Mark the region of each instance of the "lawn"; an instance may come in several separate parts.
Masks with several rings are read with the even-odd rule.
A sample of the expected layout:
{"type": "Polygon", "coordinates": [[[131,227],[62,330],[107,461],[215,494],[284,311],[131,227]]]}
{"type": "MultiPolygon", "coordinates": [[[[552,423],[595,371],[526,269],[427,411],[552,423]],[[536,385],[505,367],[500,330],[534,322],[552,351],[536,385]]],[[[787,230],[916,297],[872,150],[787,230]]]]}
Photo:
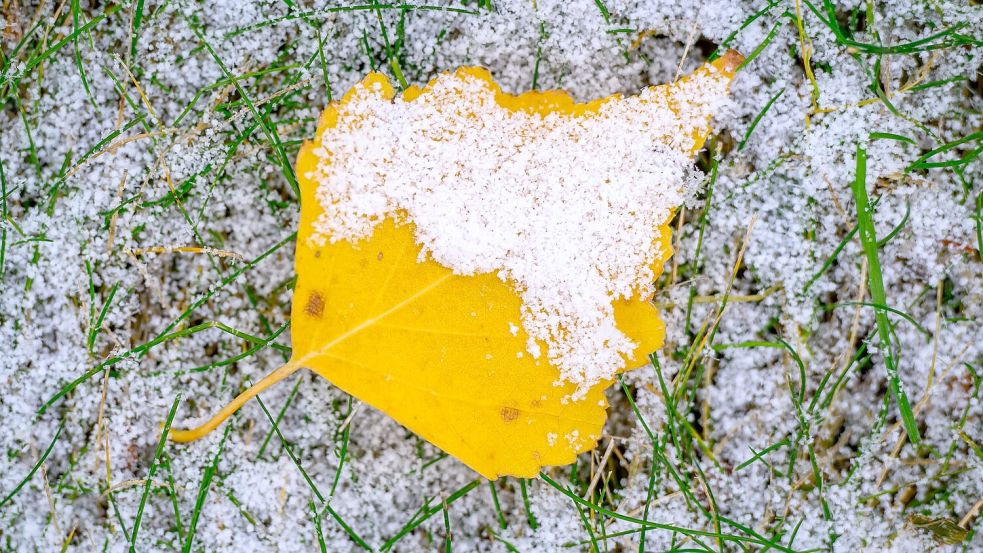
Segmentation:
{"type": "Polygon", "coordinates": [[[983,269],[983,8],[977,0],[637,0],[475,0],[427,3],[333,2],[112,2],[3,0],[0,16],[0,551],[604,551],[858,551],[983,552],[983,269]],[[544,468],[538,478],[489,481],[376,410],[307,370],[264,392],[206,438],[182,445],[165,439],[169,429],[193,427],[289,358],[295,239],[299,216],[298,151],[314,134],[320,112],[371,71],[384,72],[399,89],[461,66],[485,66],[507,92],[561,88],[581,102],[675,80],[732,48],[745,56],[696,166],[702,176],[671,220],[673,250],[653,297],[667,328],[665,343],[646,366],[623,374],[608,392],[609,417],[597,448],[566,467],[544,468]]]}

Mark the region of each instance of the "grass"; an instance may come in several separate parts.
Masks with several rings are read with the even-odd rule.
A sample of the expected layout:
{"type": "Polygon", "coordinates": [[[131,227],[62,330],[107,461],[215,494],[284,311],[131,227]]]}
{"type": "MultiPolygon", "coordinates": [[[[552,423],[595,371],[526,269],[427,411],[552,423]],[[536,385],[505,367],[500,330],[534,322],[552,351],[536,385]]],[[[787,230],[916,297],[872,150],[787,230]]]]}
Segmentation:
{"type": "MultiPolygon", "coordinates": [[[[301,484],[310,547],[325,552],[339,547],[379,551],[426,547],[464,551],[483,539],[515,552],[545,541],[558,517],[580,521],[579,534],[562,537],[571,551],[647,550],[668,542],[673,551],[808,551],[805,519],[829,524],[828,545],[848,534],[837,492],[862,486],[857,475],[872,464],[891,465],[891,443],[922,468],[898,467],[875,488],[856,492],[860,504],[886,499],[877,516],[897,515],[933,538],[978,544],[978,517],[954,511],[972,474],[967,459],[980,456],[983,437],[973,432],[971,402],[981,396],[980,359],[943,363],[954,352],[932,354],[934,382],[915,382],[917,355],[948,329],[977,324],[970,297],[945,293],[946,283],[917,282],[929,292],[914,299],[891,278],[896,248],[918,231],[919,206],[911,203],[883,237],[874,228],[875,209],[890,205],[901,186],[958,184],[972,215],[973,236],[960,237],[948,268],[983,263],[983,193],[973,176],[983,152],[983,132],[976,130],[942,133],[945,121],[914,118],[909,98],[955,89],[971,98],[978,79],[916,71],[983,44],[968,24],[938,16],[917,39],[881,40],[880,4],[845,11],[830,0],[770,1],[744,17],[714,49],[711,59],[755,33],[740,72],[757,74],[768,87],[736,135],[715,136],[700,165],[710,175],[699,206],[678,212],[680,266],[659,281],[660,298],[678,289],[687,300],[666,310],[682,332],[643,368],[620,379],[612,401],[619,436],[604,436],[611,449],[584,455],[572,466],[543,471],[536,479],[477,480],[454,460],[421,446],[419,458],[406,461],[419,470],[392,476],[397,485],[419,493],[419,509],[382,520],[364,519],[348,500],[363,501],[357,467],[365,466],[359,403],[334,389],[334,415],[306,414],[315,385],[302,375],[281,398],[256,400],[267,420],[255,428],[230,420],[191,482],[180,469],[190,454],[165,439],[180,407],[193,401],[189,394],[168,395],[146,419],[164,420],[154,448],[134,456],[135,486],[87,481],[87,463],[111,448],[77,437],[101,432],[74,405],[109,382],[168,380],[167,391],[189,380],[236,389],[250,366],[288,357],[289,293],[295,280],[268,281],[296,238],[290,227],[299,194],[292,161],[317,122],[310,98],[328,101],[342,92],[343,79],[372,69],[389,73],[401,89],[431,77],[416,51],[415,18],[431,18],[448,29],[459,19],[487,17],[496,4],[475,1],[446,6],[372,2],[310,10],[296,6],[224,29],[210,28],[205,17],[180,16],[138,0],[90,10],[74,0],[19,22],[20,36],[4,36],[0,64],[0,93],[5,119],[23,140],[0,158],[0,284],[22,299],[39,290],[29,270],[57,265],[48,245],[63,238],[37,221],[66,213],[81,186],[105,186],[112,201],[79,227],[97,227],[99,240],[119,232],[159,252],[131,257],[104,244],[81,244],[78,268],[85,285],[65,303],[79,309],[86,366],[59,376],[60,384],[37,390],[36,421],[58,422],[40,453],[26,437],[8,456],[18,475],[0,503],[0,534],[13,535],[27,522],[54,526],[57,514],[92,493],[104,494],[106,516],[86,523],[107,531],[103,548],[125,543],[134,552],[150,534],[168,536],[154,547],[191,553],[210,548],[202,524],[219,505],[232,504],[238,524],[262,536],[268,522],[250,512],[248,490],[235,489],[225,470],[249,471],[286,455],[301,484]],[[788,108],[789,97],[805,92],[813,106],[796,115],[819,127],[838,110],[825,104],[825,73],[842,70],[836,63],[855,63],[869,78],[856,112],[887,111],[899,125],[870,128],[855,149],[854,180],[829,184],[850,201],[832,230],[816,220],[799,240],[809,245],[816,261],[794,291],[744,258],[747,236],[723,237],[739,188],[789,208],[768,184],[788,169],[789,188],[798,184],[802,143],[785,144],[775,159],[752,160],[788,108]],[[721,374],[738,358],[755,359],[780,376],[784,420],[734,455],[720,397],[721,374]],[[86,100],[70,107],[118,124],[91,139],[55,150],[39,112],[47,81],[65,66],[75,75],[86,100]],[[221,212],[234,193],[253,194],[255,217],[277,220],[259,253],[244,261],[212,253],[238,241],[221,212]],[[756,475],[789,490],[784,512],[758,512],[752,525],[734,514],[727,484],[756,475]],[[219,71],[184,91],[157,72],[146,50],[167,25],[179,26],[195,39],[175,43],[173,70],[191,72],[196,63],[219,71]],[[172,307],[120,325],[118,313],[154,290],[152,277],[179,280],[186,290],[165,299],[172,307]],[[271,62],[233,64],[232,43],[280,37],[283,27],[298,31],[278,45],[271,62]],[[214,158],[185,175],[163,163],[176,144],[215,146],[214,158]],[[85,179],[133,148],[149,159],[118,182],[85,179]],[[888,182],[866,156],[884,145],[904,152],[903,174],[888,182]],[[946,385],[969,398],[940,423],[938,396],[921,396],[949,370],[946,385]],[[54,500],[46,521],[26,521],[21,502],[49,486],[54,500]],[[178,227],[189,239],[190,262],[154,241],[155,231],[178,227]],[[795,59],[800,72],[775,85],[764,69],[779,53],[795,59]],[[817,366],[824,333],[836,330],[842,352],[831,366],[817,366]],[[790,322],[792,300],[816,306],[818,320],[806,325],[790,322]],[[731,331],[748,308],[768,320],[736,340],[731,331]],[[119,37],[121,57],[100,64],[93,53],[110,35],[119,37]],[[543,511],[546,494],[566,499],[567,514],[543,511]],[[324,436],[302,433],[312,419],[336,423],[324,436]],[[885,85],[883,76],[903,65],[906,79],[898,90],[885,85]],[[861,401],[872,406],[857,423],[843,404],[861,401]],[[339,56],[338,43],[349,39],[360,44],[357,55],[339,56]],[[249,436],[256,453],[243,460],[234,449],[249,436]],[[365,14],[358,28],[343,28],[336,17],[365,14]],[[667,523],[667,512],[686,512],[687,523],[667,523]],[[839,56],[813,55],[821,42],[839,56]],[[750,159],[754,164],[735,186],[733,180],[750,159]],[[946,323],[931,329],[932,313],[946,323]]],[[[585,72],[589,67],[557,70],[549,46],[563,26],[541,17],[521,80],[534,89],[562,82],[564,71],[585,72]]],[[[642,27],[601,0],[592,7],[603,33],[626,37],[616,63],[640,61],[645,47],[628,46],[642,27]]],[[[0,309],[0,322],[28,332],[40,325],[28,304],[0,309]]],[[[84,548],[78,531],[62,527],[61,550],[84,548]]],[[[811,197],[813,209],[828,215],[837,210],[811,197]]]]}
{"type": "Polygon", "coordinates": [[[188,526],[187,533],[181,549],[181,553],[189,553],[192,549],[197,528],[212,481],[217,473],[219,461],[224,450],[225,444],[233,425],[228,423],[225,428],[220,442],[210,463],[204,469],[198,491],[197,498],[194,504],[191,517],[188,526]]]}
{"type": "Polygon", "coordinates": [[[305,470],[289,444],[283,437],[279,429],[279,425],[274,421],[272,416],[261,399],[257,395],[257,400],[267,418],[273,427],[273,429],[290,459],[302,475],[305,481],[320,503],[324,505],[324,510],[331,515],[356,545],[366,550],[371,551],[373,550],[356,532],[332,507],[328,499],[324,497],[317,486],[305,470]]]}
{"type": "Polygon", "coordinates": [[[47,448],[23,479],[0,501],[0,507],[2,507],[10,502],[25,485],[30,482],[52,451],[59,438],[64,427],[60,424],[55,434],[47,448]]]}
{"type": "Polygon", "coordinates": [[[439,512],[446,512],[447,507],[468,494],[480,485],[481,478],[472,481],[441,500],[440,505],[436,506],[431,506],[432,498],[427,498],[421,507],[399,531],[380,546],[377,551],[384,552],[391,550],[394,545],[439,512]]]}
{"type": "MultiPolygon", "coordinates": [[[[767,112],[784,93],[786,89],[783,88],[774,95],[770,99],[752,121],[745,134],[738,146],[738,150],[743,150],[755,129],[767,112]]],[[[744,61],[746,62],[753,58],[748,58],[744,61]]]]}
{"type": "Polygon", "coordinates": [[[168,434],[181,401],[181,395],[177,394],[167,415],[155,452],[153,460],[151,461],[145,481],[144,488],[134,520],[133,529],[130,538],[129,550],[132,552],[136,551],[136,542],[143,515],[156,471],[159,469],[160,463],[167,440],[168,434]]]}
{"type": "Polygon", "coordinates": [[[886,351],[885,364],[891,392],[894,397],[909,440],[916,445],[920,440],[920,434],[906,393],[899,377],[894,343],[892,339],[892,326],[887,317],[887,310],[883,307],[887,304],[878,253],[878,243],[873,223],[873,216],[866,190],[866,150],[858,145],[856,159],[856,178],[851,188],[855,201],[861,241],[868,265],[868,282],[875,307],[876,323],[881,346],[886,351]]]}

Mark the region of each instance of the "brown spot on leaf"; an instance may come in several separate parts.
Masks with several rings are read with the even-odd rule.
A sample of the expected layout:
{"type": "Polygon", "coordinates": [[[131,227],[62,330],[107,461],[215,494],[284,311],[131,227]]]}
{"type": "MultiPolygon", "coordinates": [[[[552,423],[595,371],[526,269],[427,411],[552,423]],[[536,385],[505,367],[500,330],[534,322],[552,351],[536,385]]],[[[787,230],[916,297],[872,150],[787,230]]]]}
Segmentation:
{"type": "Polygon", "coordinates": [[[503,421],[507,422],[511,422],[517,419],[519,415],[518,409],[511,407],[501,407],[500,414],[503,421]]]}
{"type": "Polygon", "coordinates": [[[377,256],[377,260],[380,261],[382,261],[384,257],[384,253],[381,251],[380,251],[377,256]]]}
{"type": "Polygon", "coordinates": [[[317,250],[316,252],[315,250],[314,257],[316,258],[320,258],[321,254],[321,250],[317,250]]]}
{"type": "Polygon", "coordinates": [[[310,316],[315,318],[319,318],[322,316],[324,308],[324,300],[318,291],[312,291],[304,308],[305,313],[310,316]]]}

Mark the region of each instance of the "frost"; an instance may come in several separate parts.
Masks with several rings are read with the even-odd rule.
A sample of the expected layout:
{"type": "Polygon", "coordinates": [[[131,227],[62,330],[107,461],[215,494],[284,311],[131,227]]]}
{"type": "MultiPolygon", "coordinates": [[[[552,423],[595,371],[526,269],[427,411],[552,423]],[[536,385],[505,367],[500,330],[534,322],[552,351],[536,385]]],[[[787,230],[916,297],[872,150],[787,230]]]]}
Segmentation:
{"type": "MultiPolygon", "coordinates": [[[[765,45],[733,82],[731,103],[714,125],[719,161],[716,178],[687,204],[656,299],[668,329],[660,364],[622,375],[644,420],[665,444],[665,459],[691,487],[691,500],[666,470],[659,469],[646,516],[650,521],[715,532],[711,511],[797,550],[974,552],[983,549],[979,517],[967,544],[946,547],[906,520],[913,511],[960,521],[983,496],[982,462],[962,434],[982,444],[983,291],[975,206],[983,164],[905,172],[908,165],[932,149],[979,132],[979,43],[880,56],[850,53],[805,2],[713,0],[508,1],[435,3],[440,9],[341,10],[346,3],[225,2],[145,2],[135,55],[130,58],[135,3],[8,2],[1,13],[0,140],[5,234],[0,300],[0,498],[25,478],[63,421],[65,428],[44,465],[52,503],[39,471],[0,512],[3,547],[12,551],[125,551],[146,478],[161,424],[177,392],[184,394],[178,417],[189,424],[213,413],[241,388],[283,362],[283,352],[269,347],[238,359],[253,343],[211,327],[187,335],[186,330],[213,321],[264,340],[288,321],[293,265],[289,236],[296,227],[296,198],[272,144],[279,140],[291,164],[298,144],[311,137],[330,88],[335,99],[374,67],[388,71],[394,58],[408,80],[419,84],[460,65],[485,65],[508,92],[562,87],[580,100],[636,91],[689,72],[754,14],[764,9],[729,44],[746,55],[765,45]],[[886,395],[883,359],[867,300],[863,256],[857,239],[848,240],[824,273],[807,287],[857,221],[850,190],[857,142],[868,147],[868,179],[878,239],[908,220],[879,251],[888,303],[919,324],[892,314],[901,378],[918,411],[922,445],[898,444],[895,405],[886,395]],[[785,339],[803,358],[807,400],[830,374],[809,424],[830,518],[824,514],[804,447],[789,478],[789,440],[800,427],[790,390],[798,390],[800,370],[785,349],[736,345],[785,339]],[[716,314],[751,216],[757,220],[707,356],[688,373],[684,358],[701,326],[716,314]],[[677,406],[712,452],[715,463],[698,446],[677,452],[667,431],[673,416],[661,393],[659,377],[692,400],[677,406]],[[182,333],[97,372],[38,416],[38,408],[62,388],[115,356],[174,332],[182,333]],[[120,9],[77,37],[92,100],[83,86],[71,37],[76,3],[82,26],[120,5],[120,9]],[[179,252],[131,255],[127,252],[156,246],[209,248],[240,253],[245,260],[179,252]],[[194,23],[256,109],[255,114],[188,24],[194,23]],[[803,68],[802,38],[810,48],[818,98],[803,68]],[[116,54],[133,73],[163,128],[158,127],[116,54]],[[897,112],[888,109],[871,90],[875,77],[897,112]],[[871,358],[849,364],[870,335],[871,358]],[[784,90],[738,150],[764,105],[784,90]],[[870,138],[870,132],[895,133],[915,143],[870,138]],[[775,443],[763,461],[736,468],[775,443]],[[798,4],[804,24],[801,40],[793,18],[798,4]]],[[[377,549],[428,505],[438,512],[394,546],[402,552],[443,547],[442,500],[473,482],[475,476],[372,409],[358,406],[323,380],[299,377],[298,384],[264,392],[262,400],[275,418],[290,399],[278,427],[309,477],[343,520],[377,549]]],[[[317,497],[284,450],[259,404],[250,404],[233,420],[199,516],[192,551],[318,551],[309,500],[317,497]]],[[[502,539],[524,553],[589,549],[586,517],[602,549],[638,551],[638,525],[591,513],[539,479],[526,484],[532,528],[518,481],[495,484],[507,528],[502,530],[486,483],[446,506],[456,551],[508,551],[502,539]]],[[[194,444],[167,447],[168,467],[160,466],[148,498],[135,550],[180,551],[203,479],[223,440],[221,430],[194,444]]],[[[951,28],[978,41],[983,34],[983,13],[973,1],[831,2],[856,41],[890,46],[921,39],[951,28]]],[[[642,519],[649,490],[652,444],[621,392],[615,391],[605,437],[615,440],[610,502],[595,495],[605,508],[642,519]]],[[[322,506],[321,527],[327,551],[354,551],[355,543],[322,506]]],[[[650,551],[700,547],[677,534],[650,528],[644,542],[650,551]]],[[[571,489],[585,490],[593,474],[586,454],[571,489]]],[[[944,152],[937,161],[957,160],[980,146],[977,140],[944,152]]],[[[571,470],[549,472],[564,486],[571,470]]]]}

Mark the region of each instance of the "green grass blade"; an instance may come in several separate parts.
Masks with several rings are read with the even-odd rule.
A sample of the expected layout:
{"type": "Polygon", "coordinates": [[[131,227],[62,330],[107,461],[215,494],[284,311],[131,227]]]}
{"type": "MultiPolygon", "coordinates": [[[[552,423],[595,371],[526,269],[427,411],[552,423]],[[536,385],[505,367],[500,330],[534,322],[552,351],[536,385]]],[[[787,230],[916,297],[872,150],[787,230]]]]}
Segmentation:
{"type": "Polygon", "coordinates": [[[425,504],[398,533],[391,538],[379,548],[379,551],[384,553],[388,551],[400,540],[431,517],[462,497],[466,495],[475,488],[479,486],[481,478],[472,481],[450,495],[438,507],[429,507],[429,499],[425,504]]]}
{"type": "Polygon", "coordinates": [[[136,553],[136,542],[144,511],[153,481],[155,475],[160,464],[160,460],[163,453],[169,431],[181,400],[181,393],[177,392],[164,423],[154,456],[150,464],[134,522],[130,538],[129,549],[130,553],[136,553]]]}
{"type": "Polygon", "coordinates": [[[0,501],[0,508],[9,503],[13,498],[33,477],[52,451],[64,427],[64,422],[59,426],[54,436],[46,449],[24,479],[10,492],[0,501]]]}
{"type": "Polygon", "coordinates": [[[218,469],[218,464],[222,454],[229,434],[234,425],[232,424],[227,424],[217,448],[216,452],[211,461],[205,468],[199,488],[185,540],[182,547],[182,553],[190,553],[193,544],[198,522],[213,479],[218,469]]]}
{"type": "Polygon", "coordinates": [[[895,399],[904,428],[912,444],[917,444],[921,439],[908,398],[898,373],[887,312],[882,306],[887,305],[878,252],[876,233],[873,221],[873,215],[866,189],[866,150],[858,144],[856,151],[856,177],[851,186],[856,205],[859,231],[864,253],[868,263],[868,283],[875,310],[875,318],[881,345],[885,354],[885,364],[890,390],[895,399]]]}
{"type": "Polygon", "coordinates": [[[764,116],[770,109],[773,105],[785,91],[783,87],[779,92],[772,96],[760,112],[755,117],[738,146],[738,151],[743,150],[747,142],[757,126],[764,116]]]}

